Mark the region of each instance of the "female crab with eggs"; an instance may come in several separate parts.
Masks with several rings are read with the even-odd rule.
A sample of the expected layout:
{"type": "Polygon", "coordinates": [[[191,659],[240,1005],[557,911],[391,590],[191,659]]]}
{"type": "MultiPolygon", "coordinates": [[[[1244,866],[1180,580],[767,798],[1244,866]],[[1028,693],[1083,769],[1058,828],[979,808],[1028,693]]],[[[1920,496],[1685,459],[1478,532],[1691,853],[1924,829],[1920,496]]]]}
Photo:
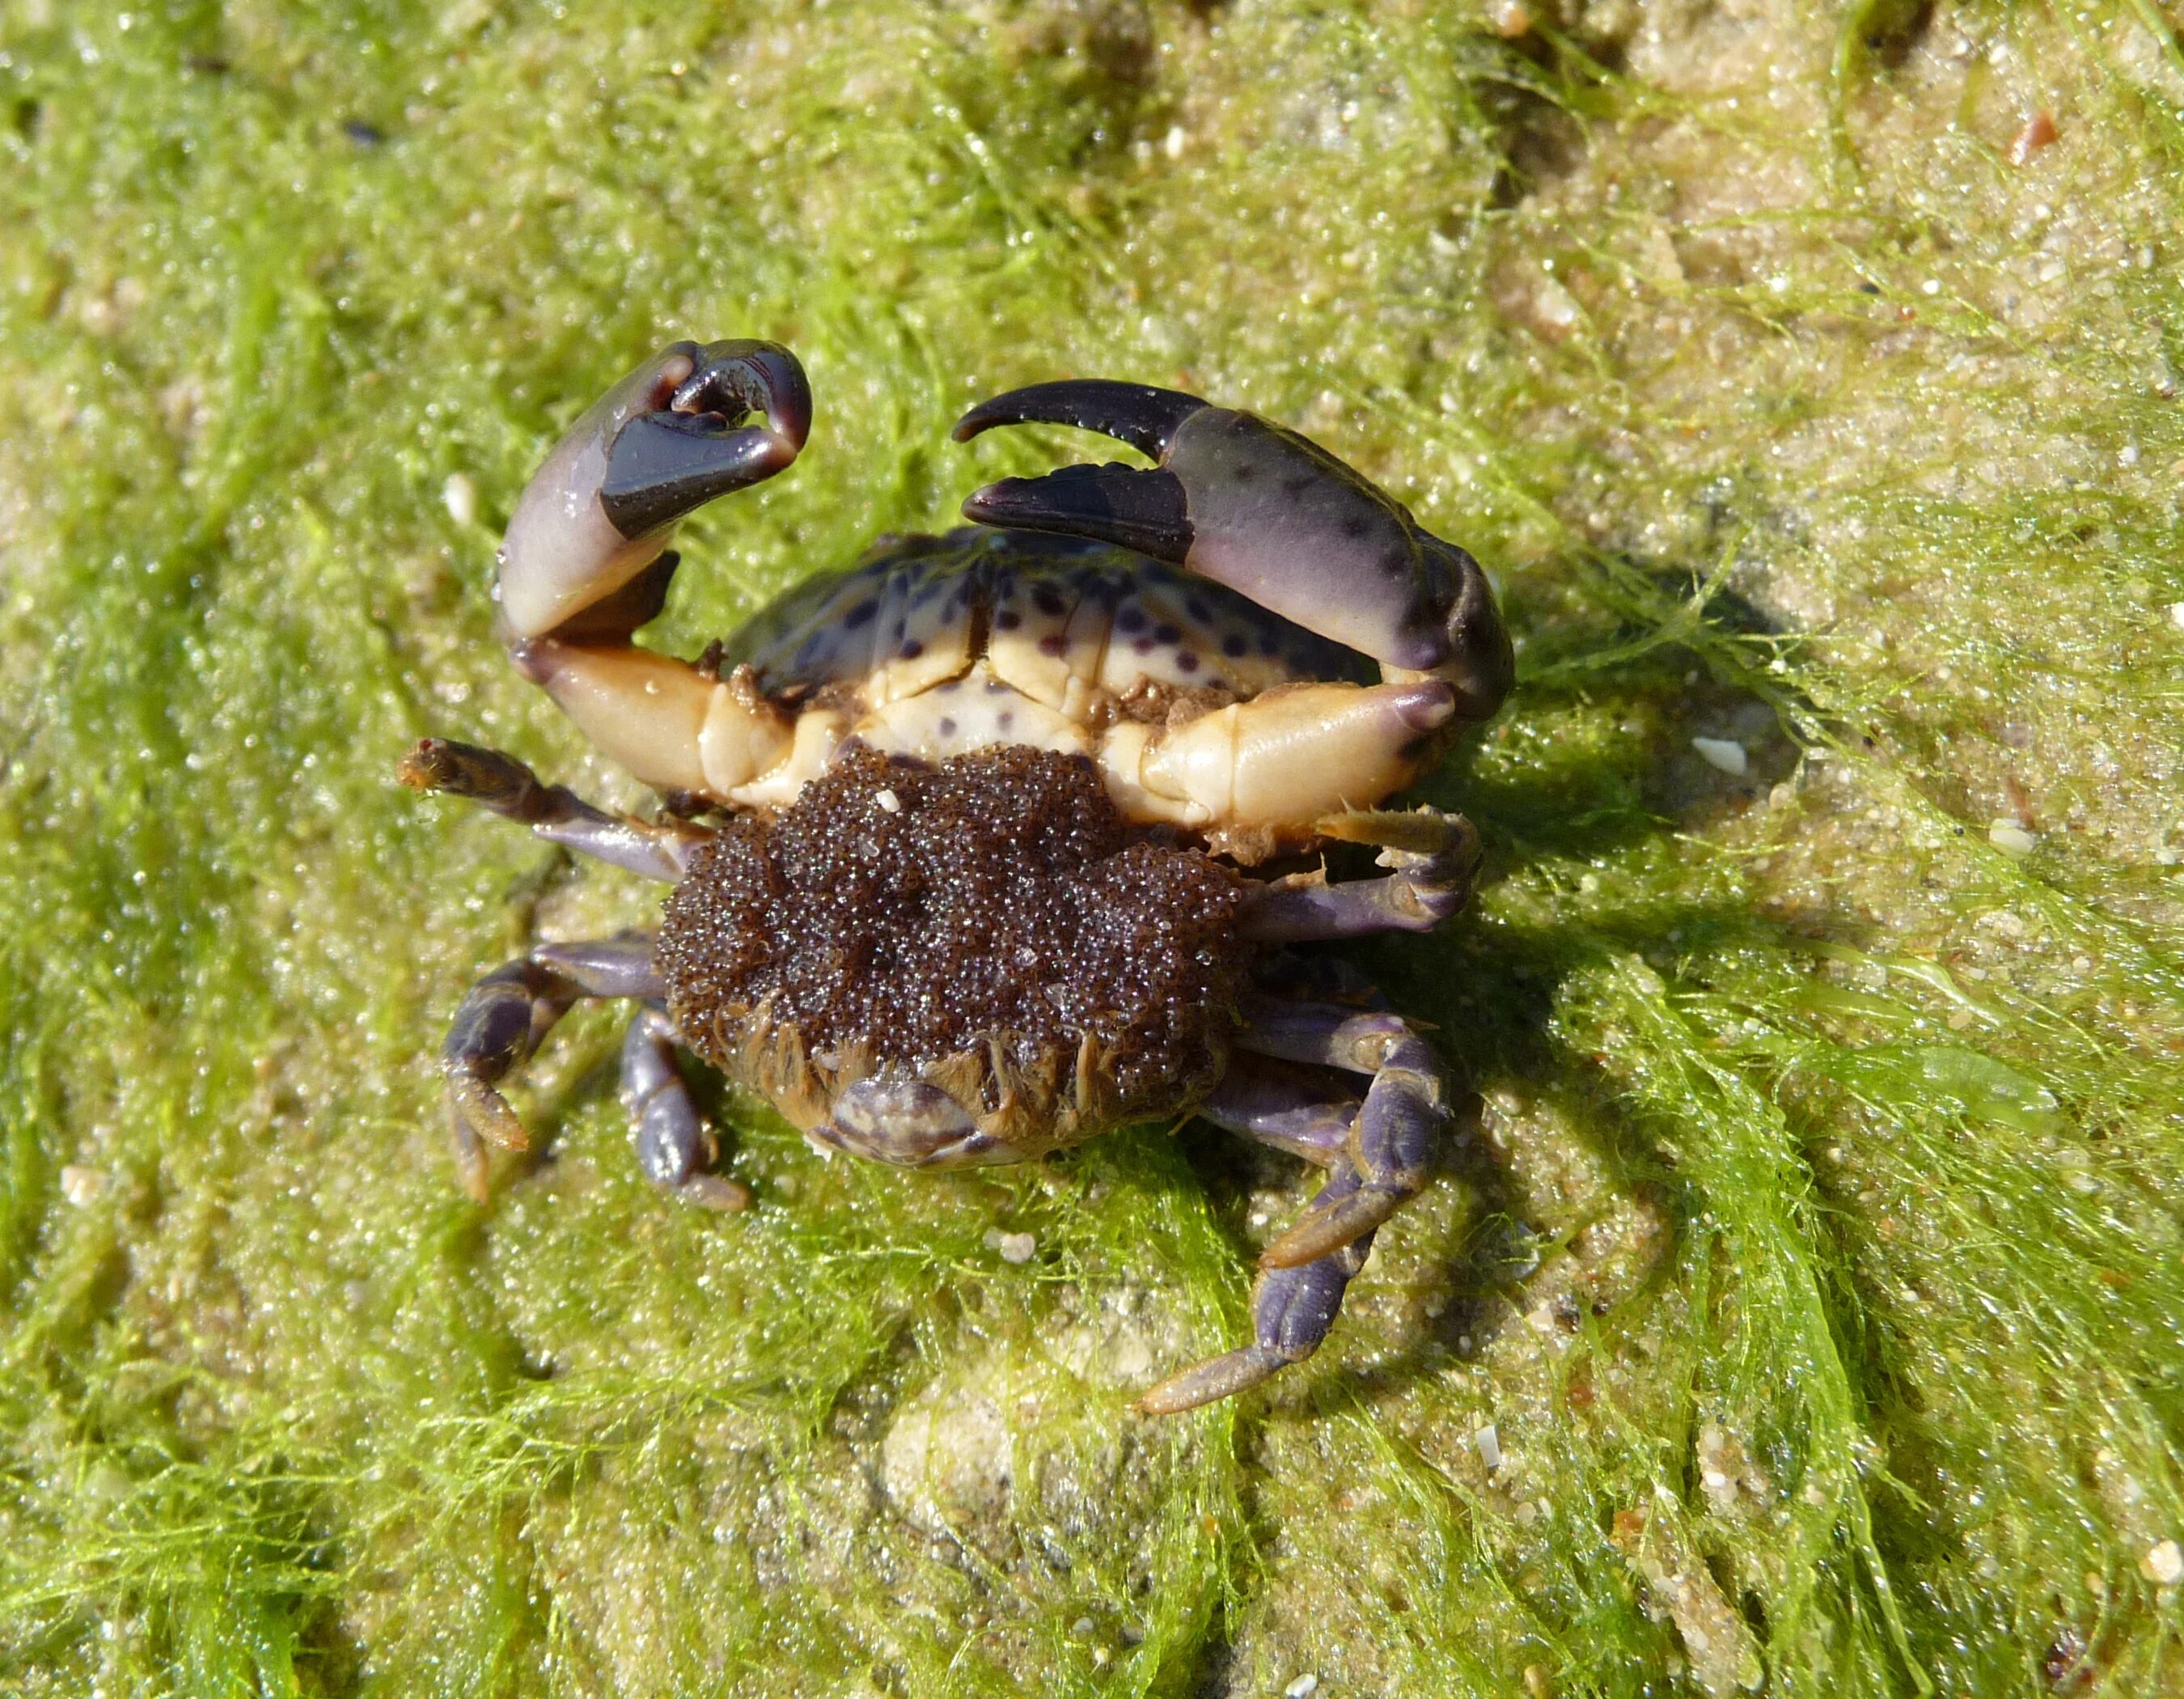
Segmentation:
{"type": "Polygon", "coordinates": [[[1119,1126],[1190,1112],[1325,1168],[1326,1184],[1261,1256],[1251,1344],[1184,1369],[1142,1395],[1141,1410],[1173,1412],[1240,1391],[1318,1348],[1379,1227],[1424,1184],[1448,1112],[1440,1068],[1423,1039],[1354,973],[1291,947],[1387,930],[1428,931],[1466,901],[1479,853],[1460,816],[1377,806],[1433,763],[1453,727],[1491,716],[1512,683],[1511,645],[1478,565],[1346,464],[1284,427],[1175,392],[1110,381],[1043,383],[983,403],[956,426],[959,442],[994,426],[1045,421],[1104,432],[1155,460],[1154,469],[1081,465],[988,486],[964,503],[972,526],[938,538],[883,538],[858,565],[805,582],[695,665],[633,646],[630,634],[659,612],[677,562],[669,534],[698,505],[786,470],[806,440],[811,394],[795,357],[776,343],[673,343],[613,387],[553,449],[516,504],[499,560],[499,625],[513,660],[593,742],[666,799],[656,822],[607,814],[498,752],[428,738],[404,760],[405,783],[467,797],[554,841],[673,885],[658,933],[541,945],[479,982],[460,1006],[443,1051],[461,1178],[483,1197],[486,1145],[520,1150],[526,1134],[497,1088],[578,998],[634,1000],[621,1071],[641,1164],[654,1180],[704,1205],[741,1208],[748,1191],[709,1171],[716,1150],[675,1061],[683,1047],[769,1100],[816,1145],[914,1168],[1020,1161],[1119,1126]],[[1378,845],[1387,877],[1330,884],[1318,873],[1260,878],[1245,870],[1336,840],[1378,845]]]}

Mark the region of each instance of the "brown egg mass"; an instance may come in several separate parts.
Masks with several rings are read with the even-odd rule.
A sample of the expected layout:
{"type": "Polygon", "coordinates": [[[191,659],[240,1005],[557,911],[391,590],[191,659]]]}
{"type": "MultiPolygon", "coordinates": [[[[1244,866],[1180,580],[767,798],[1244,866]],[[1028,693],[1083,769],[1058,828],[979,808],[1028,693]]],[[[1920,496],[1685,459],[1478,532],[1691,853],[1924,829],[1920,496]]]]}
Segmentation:
{"type": "Polygon", "coordinates": [[[914,1064],[1002,1043],[1016,1055],[1076,1056],[1089,1034],[1122,1106],[1150,1114],[1181,1107],[1211,1087],[1224,1067],[1249,952],[1234,924],[1249,888],[1241,877],[1201,853],[1136,840],[1089,760],[1010,744],[930,765],[850,748],[772,822],[748,814],[729,819],[669,898],[655,951],[679,1028],[711,1061],[731,1069],[738,1026],[762,1005],[775,1026],[794,1026],[811,1054],[861,1044],[878,1061],[914,1064]]]}

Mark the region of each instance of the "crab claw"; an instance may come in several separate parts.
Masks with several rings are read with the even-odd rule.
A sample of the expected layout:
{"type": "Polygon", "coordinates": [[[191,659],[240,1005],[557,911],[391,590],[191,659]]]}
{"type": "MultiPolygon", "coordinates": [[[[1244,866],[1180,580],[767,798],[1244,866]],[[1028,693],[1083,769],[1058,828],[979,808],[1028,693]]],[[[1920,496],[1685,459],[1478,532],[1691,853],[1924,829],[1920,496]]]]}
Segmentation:
{"type": "Polygon", "coordinates": [[[543,463],[515,504],[501,551],[499,594],[504,633],[513,645],[548,635],[590,639],[625,636],[658,610],[674,562],[662,554],[675,522],[709,500],[772,476],[793,463],[808,436],[812,409],[808,382],[792,353],[772,343],[738,340],[708,344],[674,343],[623,379],[578,420],[543,463]]]}
{"type": "Polygon", "coordinates": [[[1377,659],[1390,676],[1428,676],[1449,683],[1462,717],[1483,720],[1496,710],[1513,682],[1513,654],[1484,574],[1470,554],[1420,527],[1405,507],[1352,468],[1295,432],[1181,393],[1100,380],[1038,384],[992,398],[967,412],[954,428],[959,442],[999,425],[1038,421],[1078,426],[1117,437],[1160,462],[1156,470],[1077,465],[1038,478],[1002,480],[975,492],[962,505],[966,517],[988,525],[1084,536],[1119,543],[1221,582],[1300,625],[1377,659]]]}

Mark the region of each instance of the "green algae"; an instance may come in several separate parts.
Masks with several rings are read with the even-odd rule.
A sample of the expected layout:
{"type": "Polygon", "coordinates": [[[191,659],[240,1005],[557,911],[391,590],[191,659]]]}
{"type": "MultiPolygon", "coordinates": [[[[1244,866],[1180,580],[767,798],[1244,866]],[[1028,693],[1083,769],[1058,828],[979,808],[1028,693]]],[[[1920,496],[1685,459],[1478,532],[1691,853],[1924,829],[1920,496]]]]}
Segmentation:
{"type": "Polygon", "coordinates": [[[2180,899],[2184,77],[2161,9],[1623,5],[1460,8],[1139,4],[72,6],[21,0],[0,13],[0,1685],[28,1692],[1134,1692],[1645,1693],[2176,1691],[2184,1513],[2184,970],[2180,899]],[[1167,1425],[1128,1419],[1128,1391],[1238,1331],[1248,1256],[1304,1195],[1295,1169],[1192,1129],[1123,1134],[1037,1172],[926,1180],[817,1161],[779,1123],[713,1096],[758,1207],[727,1221],[664,1206],[633,1172],[611,1088],[611,1018],[572,1017],[528,1077],[521,1106],[555,1155],[480,1212],[452,1190],[428,1058],[460,988],[523,942],[642,921],[650,894],[390,784],[395,755],[427,731],[501,744],[590,795],[636,799],[500,662],[486,629],[493,527],[554,430],[658,340],[681,332],[783,337],[811,369],[822,426],[795,473],[703,518],[657,643],[687,651],[878,531],[943,526],[972,482],[1081,450],[1081,437],[946,446],[945,422],[980,394],[1064,371],[1179,382],[1294,421],[1369,469],[1495,570],[1524,647],[1518,699],[1425,789],[1482,826],[1490,883],[1449,935],[1360,951],[1401,1005],[1432,1021],[1479,1097],[1440,1184],[1386,1234],[1328,1349],[1258,1399],[1167,1425]],[[1742,747],[1741,776],[1709,764],[1694,736],[1742,747]],[[2058,139],[2012,154],[2035,110],[2058,139]]]}

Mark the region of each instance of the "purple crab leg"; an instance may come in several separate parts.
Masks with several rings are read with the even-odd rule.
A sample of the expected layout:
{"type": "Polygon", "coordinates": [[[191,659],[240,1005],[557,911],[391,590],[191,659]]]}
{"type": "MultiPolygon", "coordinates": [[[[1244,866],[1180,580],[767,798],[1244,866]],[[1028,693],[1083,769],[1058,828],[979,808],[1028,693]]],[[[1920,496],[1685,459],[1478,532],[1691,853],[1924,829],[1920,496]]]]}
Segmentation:
{"type": "MultiPolygon", "coordinates": [[[[1380,864],[1396,870],[1386,877],[1331,885],[1322,883],[1274,883],[1263,888],[1240,919],[1245,936],[1265,943],[1291,943],[1342,939],[1391,931],[1427,932],[1460,910],[1468,899],[1479,857],[1478,835],[1465,820],[1429,809],[1412,814],[1349,817],[1392,822],[1433,848],[1388,847],[1379,857],[1380,864]]],[[[1334,835],[1355,836],[1338,823],[1334,835]]]]}
{"type": "Polygon", "coordinates": [[[1087,536],[1118,543],[1228,586],[1286,618],[1379,660],[1390,676],[1428,674],[1451,686],[1458,714],[1477,721],[1496,712],[1514,681],[1513,652],[1485,575],[1469,554],[1419,526],[1407,508],[1345,463],[1294,431],[1178,392],[1101,380],[1039,384],[991,398],[964,415],[953,432],[962,442],[996,426],[1037,421],[1081,426],[1125,441],[1159,461],[1156,470],[1078,465],[1035,479],[1006,478],[977,491],[962,505],[966,517],[986,525],[1087,536]]]}
{"type": "Polygon", "coordinates": [[[686,875],[690,859],[711,835],[683,824],[652,825],[608,813],[581,799],[565,787],[543,785],[528,766],[500,752],[445,739],[425,738],[405,755],[397,769],[400,781],[415,790],[450,794],[476,803],[499,816],[531,826],[535,835],[648,877],[675,884],[686,875]]]}
{"type": "Polygon", "coordinates": [[[1346,1154],[1359,1181],[1355,1188],[1338,1189],[1330,1181],[1291,1226],[1261,1253],[1262,1268],[1296,1267],[1312,1262],[1378,1228],[1423,1187],[1448,1118],[1444,1083],[1432,1051],[1399,1016],[1260,996],[1250,1000],[1238,1044],[1247,1050],[1300,1062],[1329,1066],[1372,1077],[1346,1154]]]}
{"type": "MultiPolygon", "coordinates": [[[[1150,1416],[1173,1414],[1222,1399],[1260,1384],[1282,1368],[1310,1356],[1325,1339],[1340,1308],[1346,1286],[1364,1264],[1373,1235],[1369,1229],[1330,1252],[1295,1266],[1262,1267],[1252,1295],[1254,1341],[1251,1345],[1206,1360],[1162,1381],[1136,1400],[1134,1408],[1150,1416]]],[[[1338,1169],[1320,1194],[1323,1199],[1334,1195],[1337,1202],[1357,1195],[1360,1181],[1346,1163],[1338,1169]]]]}
{"type": "Polygon", "coordinates": [[[717,1140],[698,1111],[674,1053],[682,1039],[671,1019],[660,1009],[642,1008],[627,1027],[621,1058],[621,1095],[631,1117],[639,1166],[651,1181],[703,1206],[731,1212],[745,1209],[752,1198],[748,1186],[706,1171],[717,1156],[717,1140]]]}
{"type": "MultiPolygon", "coordinates": [[[[457,1009],[442,1051],[459,1177],[465,1190],[482,1203],[488,1195],[485,1145],[520,1151],[529,1147],[529,1136],[497,1086],[532,1056],[558,1021],[582,998],[633,999],[652,1005],[666,994],[654,960],[654,939],[632,932],[606,939],[547,944],[498,969],[474,985],[457,1009]]],[[[647,1173],[702,1204],[732,1210],[748,1201],[748,1193],[731,1182],[693,1174],[688,1161],[671,1179],[663,1177],[673,1153],[710,1155],[710,1139],[695,1123],[695,1111],[670,1054],[659,1046],[672,1042],[673,1027],[655,1008],[642,1009],[622,1053],[623,1087],[647,1173]]]]}
{"type": "Polygon", "coordinates": [[[1361,1104],[1354,1095],[1330,1096],[1324,1083],[1287,1071],[1276,1063],[1240,1054],[1233,1056],[1222,1081],[1198,1109],[1198,1115],[1228,1131],[1280,1150],[1324,1168],[1344,1162],[1348,1143],[1361,1104]]]}

